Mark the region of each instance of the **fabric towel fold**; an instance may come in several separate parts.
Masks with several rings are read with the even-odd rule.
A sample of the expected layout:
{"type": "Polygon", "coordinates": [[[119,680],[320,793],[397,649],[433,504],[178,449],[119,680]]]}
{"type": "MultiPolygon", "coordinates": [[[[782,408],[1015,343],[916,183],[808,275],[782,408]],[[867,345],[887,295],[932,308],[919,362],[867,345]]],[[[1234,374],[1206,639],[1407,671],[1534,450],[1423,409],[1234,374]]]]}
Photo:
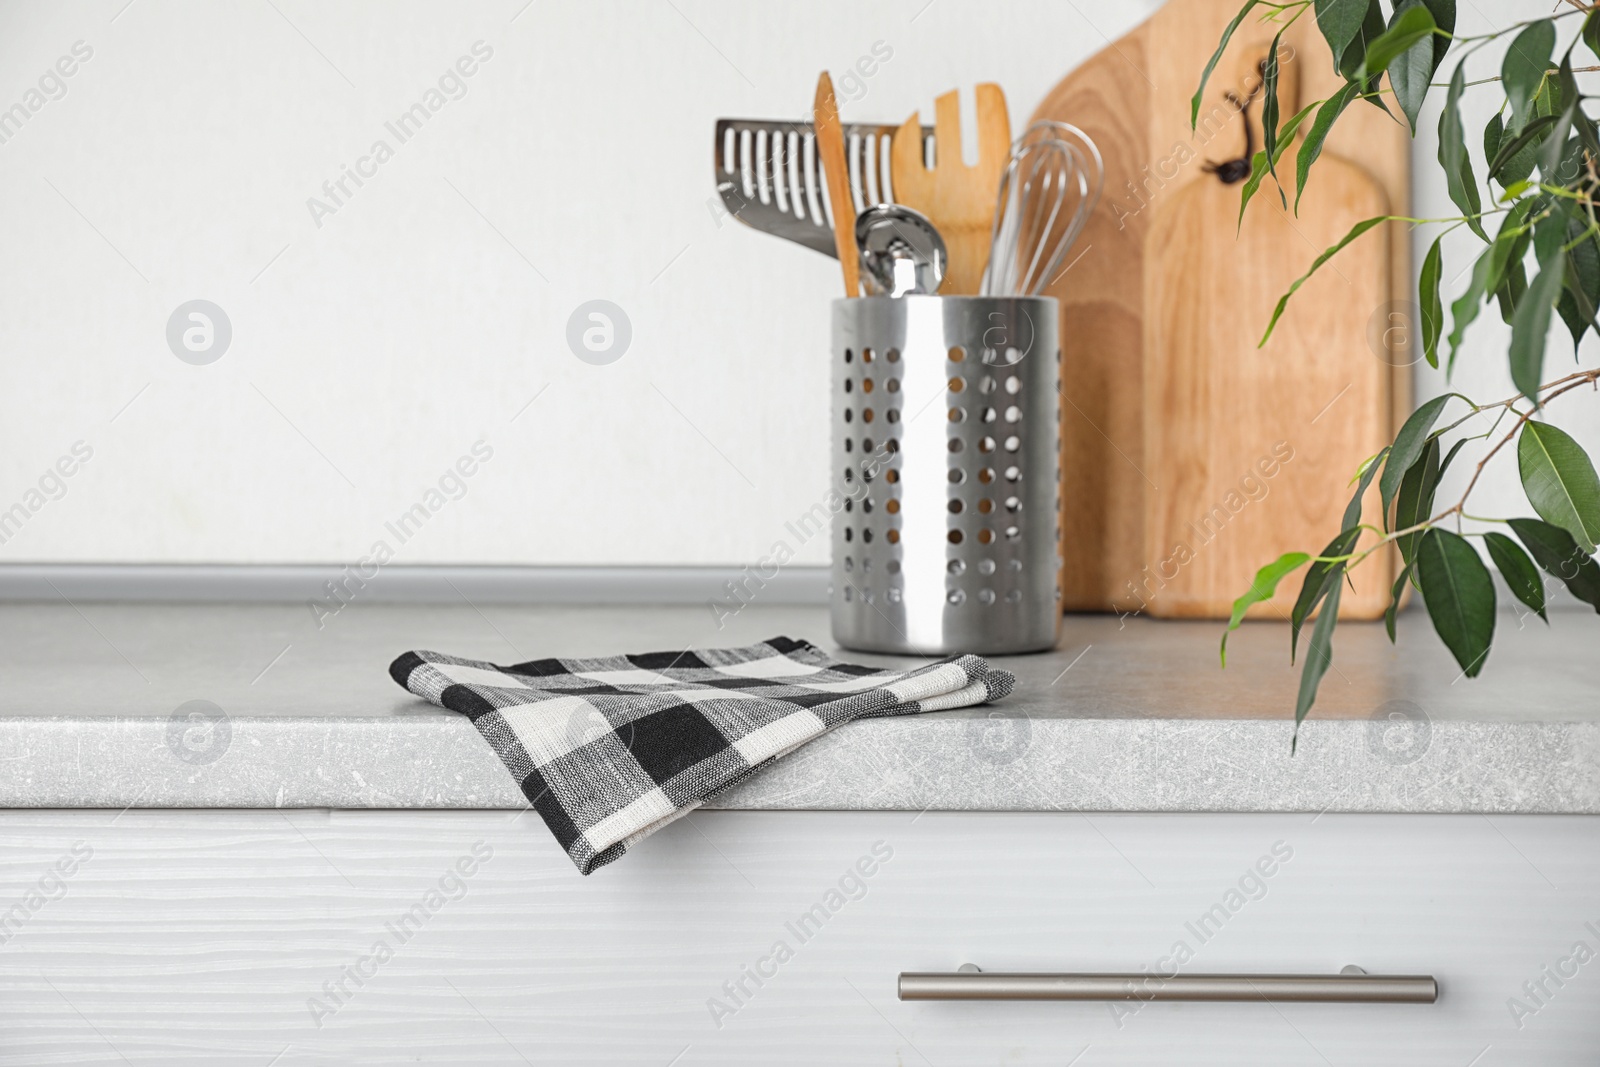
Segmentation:
{"type": "Polygon", "coordinates": [[[583,875],[616,859],[637,842],[780,757],[837,726],[857,719],[906,715],[971,706],[1002,697],[1012,689],[1014,676],[968,654],[911,670],[885,670],[835,661],[808,642],[778,637],[754,646],[580,659],[544,659],[506,666],[421,651],[403,653],[389,668],[393,679],[414,694],[471,719],[583,875]]]}

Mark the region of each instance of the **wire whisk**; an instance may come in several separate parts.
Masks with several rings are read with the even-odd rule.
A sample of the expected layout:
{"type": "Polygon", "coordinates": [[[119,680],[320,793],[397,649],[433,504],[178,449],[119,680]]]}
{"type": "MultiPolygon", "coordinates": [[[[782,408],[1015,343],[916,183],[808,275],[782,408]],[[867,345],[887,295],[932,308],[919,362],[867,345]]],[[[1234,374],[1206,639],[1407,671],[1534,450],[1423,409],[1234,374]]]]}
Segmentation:
{"type": "Polygon", "coordinates": [[[1066,256],[1082,232],[1100,198],[1104,181],[1103,157],[1091,138],[1073,124],[1042,120],[1030,126],[1014,144],[998,189],[989,260],[980,291],[987,296],[1036,296],[1056,279],[1066,256]]]}

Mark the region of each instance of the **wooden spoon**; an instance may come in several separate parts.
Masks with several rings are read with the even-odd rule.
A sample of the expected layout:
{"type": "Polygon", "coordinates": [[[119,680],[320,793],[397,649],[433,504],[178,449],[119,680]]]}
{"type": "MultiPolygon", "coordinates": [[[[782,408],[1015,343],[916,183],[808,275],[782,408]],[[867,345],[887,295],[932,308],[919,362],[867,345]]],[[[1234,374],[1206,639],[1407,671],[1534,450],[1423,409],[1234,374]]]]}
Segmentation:
{"type": "Polygon", "coordinates": [[[1005,95],[998,85],[984,82],[976,87],[978,162],[970,168],[962,162],[958,93],[954,90],[937,98],[935,125],[936,160],[932,171],[925,166],[920,118],[915,112],[892,138],[891,173],[895,201],[926,214],[943,236],[949,251],[949,264],[941,294],[977,294],[987,262],[998,185],[1009,155],[1011,132],[1005,95]]]}
{"type": "Polygon", "coordinates": [[[817,154],[826,182],[834,233],[835,248],[843,270],[845,295],[852,298],[859,296],[859,255],[855,235],[855,213],[846,159],[844,139],[830,75],[825,71],[819,75],[814,104],[814,126],[817,154]]]}

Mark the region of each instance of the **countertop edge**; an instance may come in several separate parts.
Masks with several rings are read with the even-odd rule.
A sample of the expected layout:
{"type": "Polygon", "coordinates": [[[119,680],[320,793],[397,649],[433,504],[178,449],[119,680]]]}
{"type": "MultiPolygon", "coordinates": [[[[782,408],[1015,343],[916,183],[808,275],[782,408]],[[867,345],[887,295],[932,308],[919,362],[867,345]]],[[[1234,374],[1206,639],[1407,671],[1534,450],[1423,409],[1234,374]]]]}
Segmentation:
{"type": "MultiPolygon", "coordinates": [[[[1288,754],[1293,724],[1285,720],[980,716],[950,714],[865,721],[848,725],[808,745],[706,805],[722,810],[830,810],[1143,812],[1600,814],[1600,722],[1308,720],[1301,728],[1297,754],[1288,754]]],[[[526,806],[518,787],[464,718],[423,713],[397,717],[236,716],[210,747],[183,748],[164,719],[151,717],[13,716],[0,720],[0,808],[325,808],[354,810],[517,809],[526,806]]]]}

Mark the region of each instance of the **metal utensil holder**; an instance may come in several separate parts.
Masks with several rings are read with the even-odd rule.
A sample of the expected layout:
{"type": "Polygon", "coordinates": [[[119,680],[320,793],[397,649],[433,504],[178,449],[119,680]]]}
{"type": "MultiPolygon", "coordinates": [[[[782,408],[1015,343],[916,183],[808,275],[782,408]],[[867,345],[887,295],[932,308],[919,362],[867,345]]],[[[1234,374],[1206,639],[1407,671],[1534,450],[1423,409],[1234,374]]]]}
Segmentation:
{"type": "Polygon", "coordinates": [[[835,300],[832,311],[832,478],[841,500],[833,519],[831,616],[834,641],[851,649],[890,653],[1022,653],[1055,647],[1060,626],[1060,360],[1057,300],[1043,297],[908,296],[835,300]]]}

